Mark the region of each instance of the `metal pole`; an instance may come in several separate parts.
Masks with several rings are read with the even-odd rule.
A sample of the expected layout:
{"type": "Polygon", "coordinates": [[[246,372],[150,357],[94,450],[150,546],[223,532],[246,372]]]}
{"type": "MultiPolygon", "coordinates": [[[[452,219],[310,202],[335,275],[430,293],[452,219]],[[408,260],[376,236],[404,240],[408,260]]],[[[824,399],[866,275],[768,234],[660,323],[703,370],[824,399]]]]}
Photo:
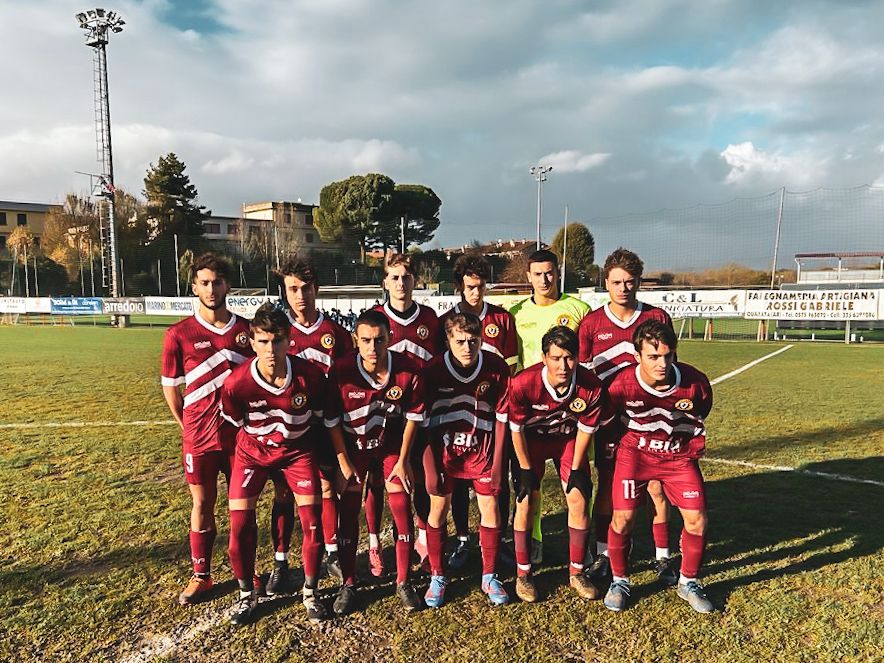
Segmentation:
{"type": "Polygon", "coordinates": [[[175,270],[176,292],[176,296],[181,297],[180,286],[179,261],[178,252],[178,237],[177,233],[173,235],[174,239],[175,263],[175,270]]]}
{"type": "Polygon", "coordinates": [[[776,268],[777,264],[781,231],[781,227],[784,205],[785,187],[782,187],[780,201],[777,218],[775,241],[772,265],[771,273],[770,288],[774,288],[776,268]]]}
{"type": "Polygon", "coordinates": [[[401,220],[401,253],[405,255],[405,233],[406,217],[402,215],[401,220]]]}
{"type": "Polygon", "coordinates": [[[90,271],[91,291],[91,295],[95,298],[95,290],[94,267],[94,258],[91,240],[90,238],[89,243],[90,271]]]}
{"type": "Polygon", "coordinates": [[[162,296],[162,287],[161,264],[161,260],[159,259],[157,260],[158,280],[158,294],[162,296]]]}
{"type": "Polygon", "coordinates": [[[37,268],[36,253],[33,258],[35,277],[35,292],[37,297],[39,297],[39,290],[38,273],[37,268]]]}
{"type": "Polygon", "coordinates": [[[566,272],[567,250],[568,215],[569,216],[568,204],[565,207],[564,232],[562,266],[561,281],[560,292],[565,293],[565,280],[566,272]]]}
{"type": "Polygon", "coordinates": [[[541,245],[541,233],[542,187],[543,176],[542,173],[537,177],[538,188],[537,195],[536,230],[536,249],[540,251],[541,245]]]}
{"type": "Polygon", "coordinates": [[[14,296],[15,292],[14,291],[16,272],[18,250],[16,246],[13,250],[12,272],[9,291],[9,296],[14,296]]]}
{"type": "Polygon", "coordinates": [[[120,296],[125,296],[124,273],[124,263],[122,258],[120,258],[120,262],[119,266],[120,270],[120,284],[122,288],[121,291],[120,296]]]}
{"type": "Polygon", "coordinates": [[[78,231],[77,238],[77,243],[78,257],[80,277],[81,291],[81,296],[85,296],[85,288],[83,267],[82,246],[82,233],[78,231]]]}
{"type": "Polygon", "coordinates": [[[30,296],[29,287],[28,259],[27,246],[26,243],[24,246],[24,263],[23,263],[25,279],[25,284],[26,288],[25,292],[25,296],[28,297],[30,296]]]}

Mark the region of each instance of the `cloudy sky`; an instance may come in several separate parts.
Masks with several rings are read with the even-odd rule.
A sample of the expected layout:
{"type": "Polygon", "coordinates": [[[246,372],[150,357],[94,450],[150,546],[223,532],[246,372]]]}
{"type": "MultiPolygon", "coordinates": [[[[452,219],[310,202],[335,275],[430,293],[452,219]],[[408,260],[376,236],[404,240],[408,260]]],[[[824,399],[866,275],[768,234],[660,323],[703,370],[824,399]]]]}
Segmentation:
{"type": "MultiPolygon", "coordinates": [[[[428,1],[356,0],[117,0],[105,6],[122,14],[128,25],[108,46],[116,183],[138,192],[149,163],[171,150],[184,160],[202,202],[217,214],[234,215],[242,202],[283,199],[316,202],[322,185],[355,173],[384,172],[400,183],[417,182],[432,186],[444,202],[435,246],[453,246],[476,240],[535,236],[536,186],[527,169],[538,162],[554,166],[544,190],[544,238],[549,241],[568,204],[571,218],[589,223],[601,254],[623,243],[642,251],[651,267],[703,266],[730,259],[769,265],[780,187],[793,192],[884,183],[884,3],[851,1],[661,0],[428,1]],[[768,194],[760,201],[721,203],[768,194]]],[[[0,40],[8,57],[0,72],[0,200],[57,201],[68,191],[86,191],[87,181],[73,171],[95,171],[91,59],[73,15],[92,6],[77,0],[0,0],[0,40]]],[[[884,234],[874,212],[884,213],[884,198],[861,190],[859,208],[840,194],[787,197],[784,251],[884,249],[884,234]]]]}

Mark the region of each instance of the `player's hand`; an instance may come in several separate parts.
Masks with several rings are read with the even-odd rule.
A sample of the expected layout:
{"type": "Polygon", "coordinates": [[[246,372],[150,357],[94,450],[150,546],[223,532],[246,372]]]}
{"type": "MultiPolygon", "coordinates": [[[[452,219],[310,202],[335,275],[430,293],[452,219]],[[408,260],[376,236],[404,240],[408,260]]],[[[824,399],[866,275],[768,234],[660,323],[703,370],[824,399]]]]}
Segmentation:
{"type": "Polygon", "coordinates": [[[535,474],[531,469],[520,468],[518,484],[517,502],[522,502],[525,498],[530,496],[532,492],[539,489],[539,483],[535,474]]]}
{"type": "Polygon", "coordinates": [[[335,489],[339,495],[343,494],[351,483],[355,481],[357,484],[362,483],[349,461],[345,461],[340,464],[340,469],[337,474],[338,484],[335,489]]]}
{"type": "Polygon", "coordinates": [[[406,463],[403,463],[401,459],[394,466],[392,471],[386,479],[387,482],[392,482],[394,478],[399,478],[400,481],[406,493],[411,494],[412,492],[412,482],[409,469],[406,463]]]}
{"type": "Polygon", "coordinates": [[[585,500],[588,501],[591,499],[592,491],[592,483],[588,471],[583,468],[572,469],[570,473],[565,493],[569,494],[571,490],[575,488],[581,492],[585,500]]]}

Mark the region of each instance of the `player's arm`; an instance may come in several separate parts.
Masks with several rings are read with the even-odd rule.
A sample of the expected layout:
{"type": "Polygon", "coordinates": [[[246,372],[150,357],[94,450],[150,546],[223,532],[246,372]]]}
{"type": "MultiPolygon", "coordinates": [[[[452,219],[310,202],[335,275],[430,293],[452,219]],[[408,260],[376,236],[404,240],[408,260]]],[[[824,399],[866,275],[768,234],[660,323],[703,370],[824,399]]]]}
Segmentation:
{"type": "Polygon", "coordinates": [[[502,367],[499,376],[500,387],[497,401],[495,405],[494,447],[494,455],[492,463],[492,488],[499,489],[504,480],[505,470],[507,466],[506,432],[508,425],[509,377],[508,370],[502,367]]]}
{"type": "Polygon", "coordinates": [[[521,502],[535,490],[539,489],[539,484],[532,468],[523,426],[527,418],[527,413],[516,389],[512,387],[509,403],[509,423],[513,445],[520,469],[516,500],[521,502]]]}
{"type": "Polygon", "coordinates": [[[177,338],[173,332],[170,330],[165,333],[162,355],[161,382],[164,398],[173,417],[180,427],[183,428],[183,395],[180,388],[185,382],[183,360],[177,338]]]}
{"type": "Polygon", "coordinates": [[[409,455],[418,431],[425,418],[425,409],[423,381],[414,373],[410,390],[410,400],[405,409],[405,423],[399,458],[387,480],[398,476],[406,492],[412,493],[412,483],[410,473],[409,455]]]}

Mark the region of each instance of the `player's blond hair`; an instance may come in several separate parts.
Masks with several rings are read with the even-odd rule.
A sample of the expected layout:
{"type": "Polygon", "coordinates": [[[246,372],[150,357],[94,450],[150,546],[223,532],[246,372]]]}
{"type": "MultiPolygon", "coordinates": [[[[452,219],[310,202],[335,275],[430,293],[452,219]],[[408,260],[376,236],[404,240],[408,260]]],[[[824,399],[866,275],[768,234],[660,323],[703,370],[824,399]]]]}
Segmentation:
{"type": "Polygon", "coordinates": [[[387,276],[389,268],[401,265],[405,267],[406,271],[416,278],[417,277],[416,268],[410,255],[400,253],[393,255],[385,261],[384,268],[384,276],[387,276]]]}

